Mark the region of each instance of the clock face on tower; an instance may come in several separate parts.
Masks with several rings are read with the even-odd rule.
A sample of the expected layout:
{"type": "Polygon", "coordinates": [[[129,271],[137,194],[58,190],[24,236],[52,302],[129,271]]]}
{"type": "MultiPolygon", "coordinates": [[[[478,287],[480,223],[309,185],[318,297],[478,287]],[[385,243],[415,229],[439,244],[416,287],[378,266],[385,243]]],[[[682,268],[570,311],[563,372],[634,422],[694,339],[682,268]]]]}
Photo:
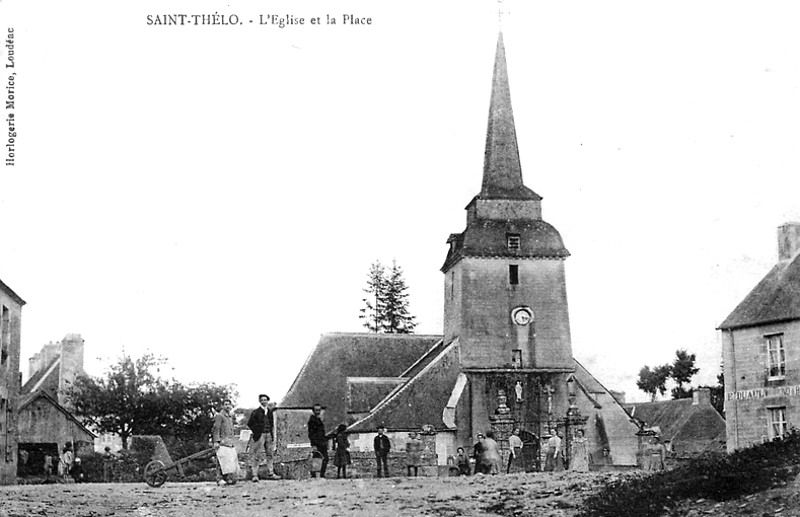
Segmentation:
{"type": "Polygon", "coordinates": [[[529,308],[525,307],[518,307],[512,311],[512,318],[514,322],[518,325],[527,325],[533,318],[533,313],[529,308]]]}

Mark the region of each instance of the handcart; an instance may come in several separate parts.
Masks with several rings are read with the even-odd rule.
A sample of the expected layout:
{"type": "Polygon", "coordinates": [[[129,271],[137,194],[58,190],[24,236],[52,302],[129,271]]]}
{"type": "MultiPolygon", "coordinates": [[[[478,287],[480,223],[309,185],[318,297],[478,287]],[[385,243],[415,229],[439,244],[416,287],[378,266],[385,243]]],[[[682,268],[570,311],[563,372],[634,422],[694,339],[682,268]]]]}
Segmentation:
{"type": "Polygon", "coordinates": [[[144,469],[144,478],[146,483],[153,488],[159,487],[165,483],[169,471],[176,470],[181,478],[185,477],[184,468],[189,462],[199,460],[205,460],[212,457],[216,458],[216,450],[213,448],[209,448],[186,457],[174,462],[166,464],[159,460],[154,460],[148,463],[144,469]]]}

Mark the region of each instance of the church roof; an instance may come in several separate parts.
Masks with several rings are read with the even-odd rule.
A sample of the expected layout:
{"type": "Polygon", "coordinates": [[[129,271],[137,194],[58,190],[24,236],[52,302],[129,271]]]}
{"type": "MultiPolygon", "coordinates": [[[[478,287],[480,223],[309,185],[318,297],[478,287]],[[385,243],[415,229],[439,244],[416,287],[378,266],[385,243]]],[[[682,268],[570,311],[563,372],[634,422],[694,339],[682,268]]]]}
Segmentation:
{"type": "Polygon", "coordinates": [[[753,289],[723,322],[718,329],[727,330],[771,323],[800,319],[800,253],[793,258],[775,265],[772,269],[753,289]]]}
{"type": "Polygon", "coordinates": [[[477,220],[468,224],[464,232],[457,234],[452,234],[448,240],[452,244],[442,270],[445,271],[463,257],[509,257],[522,259],[527,258],[565,258],[570,255],[564,244],[559,232],[550,224],[542,220],[499,221],[493,220],[477,220]],[[512,250],[508,249],[507,233],[520,234],[520,249],[512,250]]]}
{"type": "Polygon", "coordinates": [[[479,197],[483,199],[501,199],[540,200],[542,197],[523,185],[520,160],[512,108],[503,36],[499,32],[493,74],[491,98],[486,139],[482,190],[479,197]]]}
{"type": "Polygon", "coordinates": [[[390,430],[419,430],[426,425],[431,425],[438,430],[450,429],[443,421],[443,414],[451,395],[460,371],[457,349],[456,341],[442,348],[435,358],[405,384],[399,386],[365,417],[349,427],[348,432],[371,432],[381,425],[390,430]]]}
{"type": "Polygon", "coordinates": [[[311,353],[279,406],[287,408],[305,408],[317,403],[325,407],[326,427],[331,428],[346,422],[347,412],[346,404],[348,388],[347,377],[399,377],[442,338],[437,335],[350,333],[331,333],[322,335],[319,342],[311,353]]]}
{"type": "Polygon", "coordinates": [[[368,413],[373,408],[398,386],[403,384],[409,380],[406,378],[389,378],[385,377],[373,378],[353,378],[351,377],[347,379],[347,400],[349,413],[368,413]]]}

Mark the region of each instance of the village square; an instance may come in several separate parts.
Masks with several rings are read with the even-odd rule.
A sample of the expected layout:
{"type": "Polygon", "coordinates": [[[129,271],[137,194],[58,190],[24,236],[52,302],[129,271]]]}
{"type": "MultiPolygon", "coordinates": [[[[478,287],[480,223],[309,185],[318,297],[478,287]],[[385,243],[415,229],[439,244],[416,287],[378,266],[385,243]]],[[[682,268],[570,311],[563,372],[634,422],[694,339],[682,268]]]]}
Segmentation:
{"type": "MultiPolygon", "coordinates": [[[[772,264],[747,277],[748,287],[718,310],[718,321],[707,330],[717,338],[715,383],[698,365],[704,341],[684,334],[670,342],[670,359],[654,354],[632,372],[638,394],[615,385],[622,374],[596,358],[613,349],[613,339],[598,340],[592,353],[578,354],[572,298],[570,227],[550,222],[552,172],[520,160],[537,141],[519,138],[512,103],[528,102],[529,90],[512,88],[517,66],[522,70],[530,48],[514,48],[502,21],[514,15],[500,6],[491,62],[482,63],[482,80],[491,86],[482,102],[483,160],[480,177],[448,182],[447,188],[464,194],[460,223],[449,222],[454,208],[441,204],[422,224],[437,219],[460,225],[441,235],[441,248],[424,250],[440,278],[441,328],[418,328],[402,260],[371,262],[358,319],[363,332],[325,330],[299,366],[287,373],[278,352],[302,347],[271,330],[291,311],[307,323],[327,311],[308,288],[272,301],[267,315],[243,303],[242,314],[270,321],[250,344],[228,341],[227,328],[193,354],[206,373],[201,381],[182,382],[171,376],[172,360],[156,348],[140,354],[123,351],[98,375],[87,370],[90,333],[69,332],[23,358],[24,312],[47,294],[18,282],[0,283],[0,517],[37,515],[118,516],[244,515],[329,516],[434,516],[800,515],[800,340],[800,220],[787,218],[764,228],[772,264]],[[278,372],[293,379],[282,394],[265,385],[252,392],[253,378],[278,372]],[[248,379],[246,392],[219,374],[225,367],[248,379]]],[[[295,223],[283,207],[269,219],[258,239],[229,230],[226,239],[268,240],[270,253],[319,255],[314,262],[275,269],[277,276],[312,278],[316,290],[328,291],[338,275],[323,256],[353,253],[344,239],[329,241],[311,225],[295,223]],[[291,239],[276,238],[280,225],[291,239]]],[[[653,333],[681,334],[680,309],[659,312],[658,298],[666,286],[653,283],[651,297],[594,307],[600,318],[619,318],[615,333],[630,334],[624,316],[639,306],[653,305],[653,333]]],[[[199,287],[201,275],[188,262],[171,264],[178,287],[205,304],[194,325],[225,318],[237,297],[199,287]]],[[[134,340],[146,341],[150,320],[164,321],[160,308],[178,305],[177,301],[137,298],[131,324],[134,340]]],[[[263,198],[296,196],[296,204],[322,221],[332,215],[304,203],[302,188],[282,189],[289,174],[274,176],[275,189],[263,198]]],[[[637,233],[631,230],[624,241],[608,241],[607,252],[623,263],[637,253],[637,233]]],[[[233,255],[216,260],[231,278],[246,279],[254,264],[233,255]]],[[[658,269],[641,274],[639,263],[631,260],[631,275],[603,286],[658,282],[658,269]]],[[[263,14],[262,25],[304,25],[302,15],[286,14],[287,19],[263,14]]],[[[14,31],[14,69],[24,70],[24,41],[14,31]]],[[[174,30],[175,23],[158,15],[146,17],[151,30],[174,30]]],[[[347,25],[375,27],[381,18],[344,16],[347,25]]],[[[158,265],[171,259],[136,249],[137,260],[158,265]]],[[[688,246],[678,234],[658,237],[666,248],[688,246]]],[[[706,300],[702,281],[681,296],[706,300]]],[[[422,124],[449,136],[448,119],[422,124]]],[[[647,199],[638,199],[632,219],[646,218],[647,199]]],[[[604,225],[602,212],[592,214],[599,235],[604,225]]],[[[25,88],[16,78],[16,111],[25,88]]],[[[210,207],[203,222],[213,228],[216,216],[210,207]]],[[[648,336],[633,338],[647,352],[648,336]]],[[[221,246],[211,240],[197,255],[221,246]]],[[[26,159],[18,141],[14,161],[26,159]]],[[[405,211],[421,203],[410,194],[405,211]]],[[[103,278],[126,275],[108,268],[103,278]]],[[[739,281],[736,269],[721,273],[739,281]]],[[[5,267],[4,279],[20,277],[5,267]]],[[[412,226],[391,231],[414,233],[412,226]]],[[[325,188],[337,194],[332,179],[325,188]]]]}

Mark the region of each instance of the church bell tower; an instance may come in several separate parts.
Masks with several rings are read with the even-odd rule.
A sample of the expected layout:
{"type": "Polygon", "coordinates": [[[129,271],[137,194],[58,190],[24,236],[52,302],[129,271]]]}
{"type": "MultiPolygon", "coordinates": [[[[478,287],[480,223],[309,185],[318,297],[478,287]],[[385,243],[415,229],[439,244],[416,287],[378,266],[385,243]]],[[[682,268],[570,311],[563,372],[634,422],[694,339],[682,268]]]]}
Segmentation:
{"type": "Polygon", "coordinates": [[[569,255],[557,230],[542,219],[542,198],[523,184],[520,160],[513,116],[503,36],[499,33],[494,66],[481,191],[466,205],[467,221],[464,231],[450,235],[448,255],[441,269],[445,277],[444,310],[444,344],[458,340],[460,363],[471,384],[470,433],[485,429],[496,404],[498,390],[504,390],[518,421],[529,423],[530,431],[539,434],[546,421],[556,413],[563,415],[567,406],[566,381],[574,368],[571,345],[565,277],[565,260],[569,255]]]}

